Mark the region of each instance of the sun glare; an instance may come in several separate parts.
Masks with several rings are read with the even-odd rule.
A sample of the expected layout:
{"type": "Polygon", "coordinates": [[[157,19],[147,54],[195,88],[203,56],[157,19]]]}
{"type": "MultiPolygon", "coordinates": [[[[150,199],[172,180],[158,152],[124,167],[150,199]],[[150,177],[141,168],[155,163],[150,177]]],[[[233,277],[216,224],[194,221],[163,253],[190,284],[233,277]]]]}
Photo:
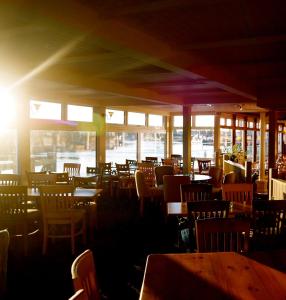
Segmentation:
{"type": "Polygon", "coordinates": [[[16,115],[16,111],[15,102],[13,97],[10,93],[9,90],[3,87],[0,87],[0,131],[7,128],[15,119],[16,115]]]}

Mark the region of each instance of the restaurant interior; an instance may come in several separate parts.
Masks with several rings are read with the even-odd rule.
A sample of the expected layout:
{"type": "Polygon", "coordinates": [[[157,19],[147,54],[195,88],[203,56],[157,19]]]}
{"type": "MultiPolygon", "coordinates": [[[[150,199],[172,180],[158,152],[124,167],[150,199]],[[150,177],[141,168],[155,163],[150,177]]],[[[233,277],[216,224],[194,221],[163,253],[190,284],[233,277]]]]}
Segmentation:
{"type": "Polygon", "coordinates": [[[73,300],[110,299],[193,299],[285,299],[286,293],[286,83],[286,1],[247,0],[169,0],[133,1],[65,0],[59,1],[5,0],[0,2],[0,283],[0,299],[69,299],[73,300]]]}

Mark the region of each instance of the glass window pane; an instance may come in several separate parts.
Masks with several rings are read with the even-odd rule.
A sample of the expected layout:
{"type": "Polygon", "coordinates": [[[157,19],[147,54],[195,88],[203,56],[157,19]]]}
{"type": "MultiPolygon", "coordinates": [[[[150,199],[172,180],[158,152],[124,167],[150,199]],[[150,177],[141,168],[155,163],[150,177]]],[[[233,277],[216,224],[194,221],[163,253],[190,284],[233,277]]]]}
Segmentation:
{"type": "Polygon", "coordinates": [[[158,157],[158,158],[160,162],[160,158],[164,158],[165,154],[166,137],[166,133],[155,133],[151,132],[153,133],[143,133],[141,143],[141,159],[145,159],[146,156],[153,156],[158,157]]]}
{"type": "Polygon", "coordinates": [[[225,118],[220,118],[220,125],[223,126],[225,125],[225,118]]]}
{"type": "Polygon", "coordinates": [[[254,156],[254,131],[252,130],[247,130],[247,160],[252,161],[254,156]]]}
{"type": "Polygon", "coordinates": [[[229,117],[226,121],[226,125],[228,126],[232,126],[232,119],[229,119],[229,117]]]}
{"type": "Polygon", "coordinates": [[[198,127],[213,127],[214,125],[214,115],[196,115],[195,118],[195,126],[198,127]]]}
{"type": "Polygon", "coordinates": [[[220,128],[220,148],[222,153],[226,153],[229,152],[232,146],[232,129],[228,128],[220,128]]]}
{"type": "Polygon", "coordinates": [[[106,123],[119,124],[124,124],[124,111],[108,109],[106,109],[106,123]]]}
{"type": "Polygon", "coordinates": [[[149,126],[151,126],[162,127],[163,125],[163,117],[164,116],[160,115],[149,114],[149,126]]]}
{"type": "Polygon", "coordinates": [[[68,105],[67,108],[67,119],[71,121],[75,121],[92,122],[93,120],[93,109],[92,107],[84,106],[72,105],[68,105]]]}
{"type": "Polygon", "coordinates": [[[254,122],[253,121],[249,121],[248,124],[248,128],[254,128],[254,122]]]}
{"type": "Polygon", "coordinates": [[[214,129],[192,129],[191,138],[192,138],[191,143],[191,156],[195,158],[214,158],[214,129]]]}
{"type": "Polygon", "coordinates": [[[128,124],[131,125],[143,125],[144,127],[145,123],[145,114],[143,113],[128,112],[128,124]]]}
{"type": "Polygon", "coordinates": [[[30,100],[30,118],[37,119],[42,119],[57,120],[61,120],[61,104],[59,103],[47,102],[34,100],[30,100]]]}
{"type": "Polygon", "coordinates": [[[174,122],[173,126],[176,127],[183,127],[183,116],[174,116],[173,119],[173,124],[174,122]]]}
{"type": "Polygon", "coordinates": [[[242,130],[236,130],[235,143],[236,144],[240,146],[240,149],[243,149],[243,139],[244,131],[242,130]]]}
{"type": "Polygon", "coordinates": [[[106,162],[121,163],[125,163],[126,159],[130,159],[137,160],[137,133],[121,132],[107,132],[106,135],[106,162]]]}
{"type": "Polygon", "coordinates": [[[95,160],[96,156],[96,133],[87,131],[60,131],[38,130],[32,130],[30,135],[31,147],[31,170],[36,171],[47,170],[61,172],[63,171],[63,164],[67,162],[81,163],[81,173],[85,174],[87,166],[95,166],[96,162],[95,160]]]}
{"type": "Polygon", "coordinates": [[[183,155],[183,129],[178,129],[180,128],[173,130],[173,136],[172,153],[174,154],[178,154],[183,155]]]}
{"type": "Polygon", "coordinates": [[[4,129],[0,130],[0,138],[2,142],[1,141],[0,148],[0,173],[11,173],[16,174],[17,172],[17,131],[14,129],[4,129]]]}

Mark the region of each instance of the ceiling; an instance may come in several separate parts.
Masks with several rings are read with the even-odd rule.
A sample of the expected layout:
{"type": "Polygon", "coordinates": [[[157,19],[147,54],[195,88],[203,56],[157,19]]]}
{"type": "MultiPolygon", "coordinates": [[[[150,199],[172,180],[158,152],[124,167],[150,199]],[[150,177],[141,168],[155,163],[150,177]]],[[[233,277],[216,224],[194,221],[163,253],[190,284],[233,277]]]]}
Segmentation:
{"type": "Polygon", "coordinates": [[[281,111],[286,110],[286,0],[149,0],[123,0],[119,1],[103,0],[64,0],[58,1],[2,0],[0,4],[0,83],[25,92],[30,97],[58,99],[107,106],[149,106],[166,111],[181,111],[183,105],[193,105],[195,110],[260,112],[263,108],[281,111]]]}

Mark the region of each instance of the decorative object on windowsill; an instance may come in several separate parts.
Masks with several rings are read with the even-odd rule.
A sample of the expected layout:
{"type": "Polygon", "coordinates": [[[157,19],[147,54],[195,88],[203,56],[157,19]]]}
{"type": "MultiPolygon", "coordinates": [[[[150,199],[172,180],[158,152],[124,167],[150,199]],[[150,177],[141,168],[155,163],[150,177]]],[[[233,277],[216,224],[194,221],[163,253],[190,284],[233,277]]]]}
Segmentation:
{"type": "Polygon", "coordinates": [[[276,161],[276,166],[278,173],[278,177],[281,179],[285,179],[286,177],[286,159],[285,155],[280,155],[276,161]]]}
{"type": "Polygon", "coordinates": [[[236,144],[237,145],[232,146],[229,150],[227,154],[228,154],[230,160],[234,162],[238,163],[244,166],[245,162],[247,158],[246,152],[242,150],[240,145],[236,144]]]}

